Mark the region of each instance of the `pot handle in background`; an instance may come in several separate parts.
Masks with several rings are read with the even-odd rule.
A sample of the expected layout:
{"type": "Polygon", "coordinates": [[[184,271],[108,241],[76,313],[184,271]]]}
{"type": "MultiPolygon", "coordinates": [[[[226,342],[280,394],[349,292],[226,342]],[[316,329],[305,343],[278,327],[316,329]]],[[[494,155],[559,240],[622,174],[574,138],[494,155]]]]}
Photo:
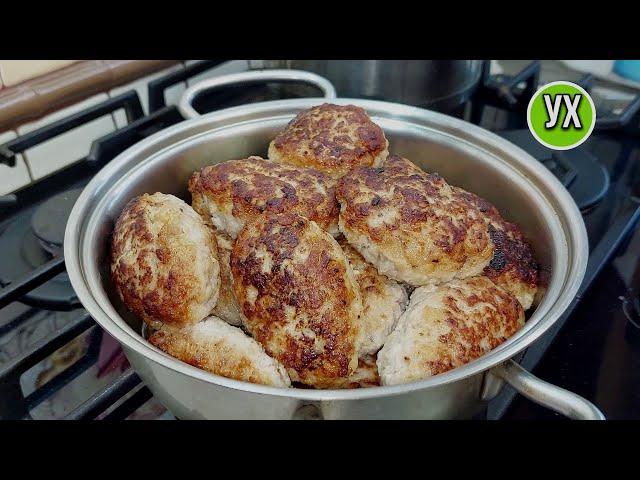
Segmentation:
{"type": "Polygon", "coordinates": [[[574,393],[542,380],[530,373],[512,359],[502,364],[494,367],[491,372],[509,384],[518,392],[535,403],[547,407],[572,419],[581,420],[605,420],[605,416],[593,403],[574,393]]]}
{"type": "Polygon", "coordinates": [[[279,69],[272,69],[268,70],[240,72],[233,74],[223,75],[205,80],[190,87],[184,92],[178,104],[178,109],[185,119],[193,119],[201,116],[192,106],[193,100],[204,91],[234,85],[261,83],[273,81],[275,82],[306,83],[314,86],[320,89],[323,93],[323,97],[327,99],[332,99],[336,98],[336,91],[334,87],[328,80],[323,77],[313,73],[299,70],[279,69]]]}

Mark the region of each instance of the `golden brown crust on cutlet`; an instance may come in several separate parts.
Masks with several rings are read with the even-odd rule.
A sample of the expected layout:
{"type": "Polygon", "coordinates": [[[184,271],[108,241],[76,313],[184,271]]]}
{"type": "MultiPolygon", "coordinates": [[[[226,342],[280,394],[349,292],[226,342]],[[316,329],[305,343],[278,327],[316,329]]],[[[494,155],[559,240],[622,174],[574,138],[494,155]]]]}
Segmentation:
{"type": "Polygon", "coordinates": [[[383,384],[388,385],[414,381],[445,372],[475,360],[507,340],[524,325],[524,310],[515,297],[483,275],[462,280],[456,280],[437,286],[420,287],[413,292],[409,306],[399,321],[397,326],[378,355],[377,363],[383,384]]]}
{"type": "Polygon", "coordinates": [[[152,195],[145,194],[131,200],[118,217],[112,237],[111,250],[111,276],[117,291],[126,306],[135,314],[150,324],[161,322],[176,325],[182,325],[197,322],[209,314],[217,298],[220,280],[215,239],[200,217],[185,203],[173,196],[156,193],[152,195]]]}
{"type": "Polygon", "coordinates": [[[326,174],[312,169],[290,166],[253,156],[246,159],[229,161],[205,167],[193,174],[189,181],[189,190],[192,195],[192,204],[194,209],[203,216],[212,218],[214,225],[220,230],[230,235],[234,238],[247,220],[263,213],[297,213],[316,222],[322,228],[333,233],[337,233],[338,206],[335,197],[335,181],[326,174]],[[232,216],[239,224],[238,228],[229,229],[219,217],[224,215],[232,216]]]}
{"type": "Polygon", "coordinates": [[[256,340],[263,345],[268,354],[280,361],[288,370],[292,380],[321,388],[336,378],[349,376],[357,366],[356,339],[358,326],[357,319],[362,307],[358,287],[345,257],[337,242],[314,223],[296,214],[264,215],[247,224],[236,240],[231,255],[231,264],[235,295],[246,319],[246,326],[256,340]]]}
{"type": "Polygon", "coordinates": [[[210,317],[197,324],[178,329],[164,326],[149,336],[150,343],[173,357],[186,363],[206,371],[229,378],[254,383],[289,388],[290,381],[283,367],[275,360],[267,356],[262,347],[236,327],[228,325],[216,317],[210,317]]]}
{"type": "Polygon", "coordinates": [[[493,258],[484,270],[484,274],[490,278],[498,285],[504,288],[516,296],[526,310],[530,307],[539,284],[539,267],[533,255],[531,247],[518,226],[505,220],[494,206],[489,202],[475,194],[460,189],[461,194],[474,203],[487,217],[489,224],[488,229],[491,240],[494,246],[493,258]]]}
{"type": "Polygon", "coordinates": [[[460,195],[439,175],[426,173],[406,159],[393,155],[386,160],[381,168],[356,168],[339,180],[336,194],[341,206],[339,225],[349,242],[371,263],[382,273],[392,278],[414,285],[421,285],[480,274],[491,258],[493,251],[484,216],[472,202],[460,195]]]}
{"type": "Polygon", "coordinates": [[[444,305],[442,316],[451,328],[449,332],[438,337],[438,341],[444,347],[439,358],[428,363],[433,375],[449,370],[454,367],[468,363],[500,345],[524,325],[524,310],[515,298],[505,290],[499,287],[485,277],[475,277],[442,286],[447,291],[442,301],[444,305]],[[463,281],[468,290],[460,287],[463,281]]]}
{"type": "Polygon", "coordinates": [[[354,372],[348,377],[335,380],[330,387],[333,389],[350,389],[367,388],[380,386],[380,379],[376,363],[376,357],[372,355],[368,355],[358,359],[358,366],[354,372]]]}
{"type": "Polygon", "coordinates": [[[361,166],[374,166],[386,159],[388,143],[381,128],[373,122],[362,108],[351,105],[342,105],[324,104],[301,112],[288,124],[284,131],[280,132],[270,144],[269,153],[270,159],[294,165],[316,168],[338,178],[354,167],[361,166]]]}

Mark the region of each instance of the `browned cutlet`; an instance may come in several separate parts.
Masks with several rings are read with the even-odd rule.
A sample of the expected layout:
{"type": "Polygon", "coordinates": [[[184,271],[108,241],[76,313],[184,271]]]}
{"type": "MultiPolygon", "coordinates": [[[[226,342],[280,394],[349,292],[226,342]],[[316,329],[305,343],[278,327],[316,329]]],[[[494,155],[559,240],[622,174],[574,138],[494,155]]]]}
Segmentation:
{"type": "Polygon", "coordinates": [[[480,274],[492,258],[493,250],[485,216],[473,202],[461,195],[440,176],[424,172],[407,159],[392,154],[379,168],[356,168],[343,177],[338,183],[336,194],[341,206],[339,226],[347,239],[379,272],[391,278],[416,286],[432,284],[480,274]]]}
{"type": "Polygon", "coordinates": [[[353,168],[360,166],[377,166],[388,156],[388,142],[382,129],[372,121],[362,108],[351,105],[325,104],[300,112],[271,143],[269,149],[269,159],[293,165],[316,168],[338,179],[353,168]]]}
{"type": "Polygon", "coordinates": [[[198,322],[208,315],[216,303],[219,293],[220,277],[215,238],[211,230],[191,207],[177,197],[160,193],[151,195],[145,194],[130,201],[117,219],[111,242],[111,271],[112,279],[118,293],[126,306],[134,313],[149,324],[160,322],[179,326],[198,322]]]}
{"type": "Polygon", "coordinates": [[[408,383],[446,372],[478,358],[507,340],[524,325],[524,310],[514,296],[495,284],[486,275],[459,280],[455,280],[436,286],[419,287],[412,293],[409,305],[377,357],[378,370],[383,385],[408,383]]]}
{"type": "Polygon", "coordinates": [[[235,239],[247,220],[264,213],[296,213],[316,222],[321,228],[337,235],[338,206],[335,197],[335,181],[328,175],[313,169],[291,166],[256,157],[250,157],[246,159],[232,160],[205,167],[193,174],[189,181],[189,190],[192,196],[192,207],[220,231],[235,239]]]}
{"type": "Polygon", "coordinates": [[[358,318],[362,309],[359,289],[345,255],[336,241],[313,222],[295,214],[263,215],[246,224],[235,242],[231,256],[231,269],[234,282],[234,292],[245,318],[247,328],[255,339],[263,345],[268,354],[280,361],[288,370],[292,380],[321,388],[331,384],[334,379],[349,376],[357,366],[356,342],[358,331],[358,318]]]}

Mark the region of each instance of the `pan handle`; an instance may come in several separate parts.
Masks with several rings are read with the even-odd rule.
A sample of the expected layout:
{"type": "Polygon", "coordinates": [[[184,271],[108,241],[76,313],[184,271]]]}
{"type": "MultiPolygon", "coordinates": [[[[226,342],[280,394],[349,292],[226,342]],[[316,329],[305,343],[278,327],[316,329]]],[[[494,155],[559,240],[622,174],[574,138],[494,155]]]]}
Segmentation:
{"type": "Polygon", "coordinates": [[[336,98],[336,91],[333,85],[325,78],[313,73],[299,70],[279,69],[267,69],[269,70],[240,72],[233,74],[223,75],[205,80],[190,87],[184,92],[178,104],[178,108],[185,119],[193,119],[201,116],[192,106],[193,100],[204,91],[234,85],[271,82],[286,82],[305,83],[310,84],[320,89],[323,93],[323,97],[330,100],[336,98]]]}
{"type": "Polygon", "coordinates": [[[572,419],[581,420],[605,420],[605,416],[594,404],[582,397],[569,391],[551,384],[540,379],[528,372],[512,359],[493,368],[491,372],[508,383],[521,394],[534,402],[549,408],[572,419]]]}

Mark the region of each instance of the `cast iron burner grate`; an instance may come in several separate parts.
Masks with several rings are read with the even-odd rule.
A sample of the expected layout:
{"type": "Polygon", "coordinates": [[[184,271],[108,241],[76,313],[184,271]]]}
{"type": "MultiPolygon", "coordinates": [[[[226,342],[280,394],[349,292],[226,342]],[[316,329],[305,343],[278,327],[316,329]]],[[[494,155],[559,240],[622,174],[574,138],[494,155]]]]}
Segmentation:
{"type": "Polygon", "coordinates": [[[547,148],[535,140],[528,129],[498,132],[504,138],[519,146],[545,165],[563,184],[572,196],[581,211],[586,211],[594,206],[603,199],[610,185],[610,178],[606,169],[586,148],[579,146],[574,149],[565,151],[555,151],[547,148]]]}
{"type": "MultiPolygon", "coordinates": [[[[0,235],[0,250],[4,256],[0,268],[0,285],[5,286],[36,268],[42,266],[52,259],[62,254],[64,230],[68,217],[74,204],[82,190],[74,189],[53,196],[34,209],[17,216],[0,235]]],[[[80,303],[71,286],[67,275],[64,271],[49,281],[29,291],[21,298],[21,302],[34,307],[53,310],[69,310],[79,307],[80,303]]]]}

